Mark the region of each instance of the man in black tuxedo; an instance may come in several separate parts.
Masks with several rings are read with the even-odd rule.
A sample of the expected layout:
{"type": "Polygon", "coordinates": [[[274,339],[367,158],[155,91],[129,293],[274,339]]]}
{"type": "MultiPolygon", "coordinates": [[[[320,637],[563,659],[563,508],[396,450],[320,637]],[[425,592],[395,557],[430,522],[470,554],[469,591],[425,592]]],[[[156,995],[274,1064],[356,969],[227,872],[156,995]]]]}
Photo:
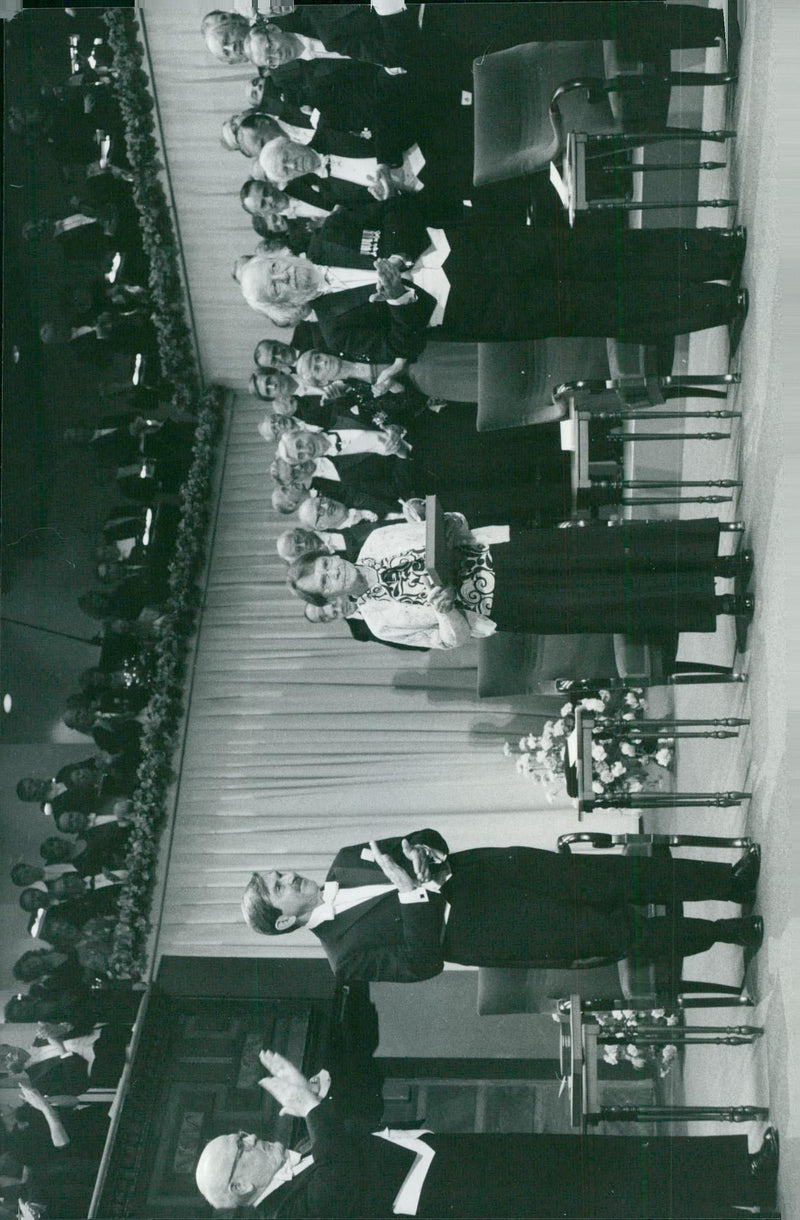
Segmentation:
{"type": "Polygon", "coordinates": [[[577,968],[618,960],[636,952],[649,961],[704,952],[719,939],[738,944],[759,942],[758,927],[748,919],[711,921],[661,917],[642,919],[633,913],[632,904],[712,899],[744,903],[752,894],[758,874],[759,853],[752,851],[735,866],[679,859],[573,856],[523,847],[477,849],[450,854],[447,843],[437,831],[423,830],[407,837],[343,848],[336,856],[323,887],[290,871],[254,873],[245,891],[242,908],[247,924],[263,934],[281,934],[306,925],[319,939],[338,978],[412,983],[440,974],[446,961],[479,966],[577,968]]]}
{"type": "MultiPolygon", "coordinates": [[[[414,474],[408,461],[394,455],[390,448],[372,452],[337,452],[337,445],[346,445],[349,431],[352,435],[364,436],[364,428],[335,433],[300,431],[285,434],[276,451],[277,455],[294,464],[316,459],[317,469],[311,488],[317,487],[316,478],[326,479],[354,491],[365,493],[396,508],[398,499],[414,494],[414,474]]],[[[385,436],[387,447],[393,443],[393,436],[376,430],[373,434],[380,440],[385,436]]]]}
{"type": "Polygon", "coordinates": [[[296,323],[314,310],[327,351],[344,352],[351,360],[389,361],[418,357],[427,340],[497,342],[564,336],[612,337],[631,342],[654,343],[665,337],[742,320],[747,298],[732,287],[706,281],[735,278],[743,258],[744,235],[741,231],[679,229],[576,232],[498,228],[475,224],[427,230],[428,246],[408,269],[401,256],[415,254],[402,247],[390,259],[354,254],[348,267],[328,261],[325,246],[318,244],[313,261],[268,253],[237,262],[237,274],[246,302],[281,326],[296,323]]]}
{"type": "Polygon", "coordinates": [[[618,39],[624,57],[652,59],[671,48],[709,46],[725,35],[722,13],[695,5],[651,3],[473,3],[467,12],[455,5],[410,5],[379,0],[373,5],[302,5],[290,16],[253,26],[242,45],[243,54],[258,67],[267,69],[281,79],[281,72],[297,61],[310,61],[323,71],[339,57],[375,63],[387,70],[401,68],[420,77],[448,75],[461,89],[463,77],[471,81],[472,62],[479,56],[530,42],[618,39]]]}
{"type": "Polygon", "coordinates": [[[428,1131],[371,1130],[366,1123],[344,1119],[331,1099],[320,1100],[310,1083],[283,1056],[264,1050],[260,1061],[271,1075],[260,1082],[286,1113],[305,1120],[311,1142],[311,1152],[295,1151],[245,1132],[217,1136],[203,1148],[196,1170],[197,1187],[214,1208],[241,1207],[244,1217],[375,1218],[402,1215],[425,1217],[491,1217],[629,1220],[688,1220],[737,1216],[734,1205],[773,1200],[778,1166],[775,1152],[763,1168],[748,1154],[746,1137],[657,1138],[516,1134],[435,1134],[428,1131]]]}

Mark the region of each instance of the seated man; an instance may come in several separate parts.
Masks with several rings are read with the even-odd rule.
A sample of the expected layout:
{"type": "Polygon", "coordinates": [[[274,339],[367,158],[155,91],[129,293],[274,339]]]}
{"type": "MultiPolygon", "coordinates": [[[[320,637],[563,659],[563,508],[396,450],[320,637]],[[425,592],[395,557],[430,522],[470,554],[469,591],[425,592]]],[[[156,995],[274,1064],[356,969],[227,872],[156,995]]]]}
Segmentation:
{"type": "Polygon", "coordinates": [[[79,762],[65,765],[50,780],[24,776],[17,784],[16,792],[18,799],[26,803],[38,802],[44,812],[52,816],[68,810],[74,810],[86,813],[94,812],[102,800],[119,792],[125,775],[117,769],[111,756],[101,752],[79,762]]]}
{"type": "Polygon", "coordinates": [[[260,1058],[270,1076],[258,1083],[277,1100],[282,1113],[305,1119],[311,1141],[311,1154],[303,1154],[245,1132],[218,1136],[205,1145],[196,1168],[197,1187],[214,1208],[242,1208],[242,1215],[372,1219],[379,1216],[553,1218],[584,1220],[588,1216],[617,1220],[665,1220],[664,1199],[668,1197],[671,1220],[736,1215],[735,1204],[774,1203],[778,1163],[777,1133],[769,1128],[762,1149],[751,1159],[745,1137],[670,1137],[660,1138],[518,1134],[434,1134],[428,1130],[373,1130],[365,1123],[346,1121],[331,1098],[321,1099],[316,1089],[282,1056],[266,1050],[260,1058]]]}
{"type": "Polygon", "coordinates": [[[254,873],[243,895],[242,910],[247,924],[261,934],[276,935],[304,926],[318,937],[339,980],[414,982],[438,975],[447,961],[476,966],[509,966],[573,969],[619,960],[635,952],[645,961],[672,960],[704,951],[717,941],[758,946],[764,931],[760,919],[698,920],[670,917],[643,918],[632,910],[633,904],[715,900],[742,903],[749,901],[758,879],[760,854],[755,847],[734,866],[693,860],[638,857],[566,855],[527,847],[485,848],[451,854],[441,834],[427,829],[407,837],[343,848],[336,856],[323,886],[290,870],[254,873]]]}
{"type": "Polygon", "coordinates": [[[610,529],[604,521],[581,528],[516,529],[507,541],[487,546],[478,540],[456,513],[447,526],[455,567],[454,585],[446,589],[433,586],[425,567],[425,528],[423,524],[391,525],[372,531],[354,565],[336,556],[305,554],[289,568],[288,585],[303,599],[317,604],[344,595],[354,596],[370,629],[381,639],[436,648],[453,648],[500,631],[546,634],[615,632],[656,637],[688,631],[714,632],[718,614],[740,614],[752,617],[754,602],[749,596],[715,596],[714,577],[736,575],[741,557],[718,557],[720,525],[716,518],[657,522],[625,522],[610,529]]]}
{"type": "Polygon", "coordinates": [[[262,369],[274,369],[284,372],[291,372],[294,368],[300,350],[295,346],[270,339],[260,340],[256,346],[253,357],[255,365],[262,369]]]}

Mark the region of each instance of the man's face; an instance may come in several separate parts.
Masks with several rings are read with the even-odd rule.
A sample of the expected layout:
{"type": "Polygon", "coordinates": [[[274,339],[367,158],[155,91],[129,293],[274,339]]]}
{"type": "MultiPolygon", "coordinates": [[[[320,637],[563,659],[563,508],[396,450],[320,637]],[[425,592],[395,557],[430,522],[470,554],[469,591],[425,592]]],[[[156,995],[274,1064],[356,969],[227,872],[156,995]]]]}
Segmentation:
{"type": "Polygon", "coordinates": [[[279,173],[281,178],[287,181],[315,172],[319,169],[322,163],[321,155],[306,145],[296,144],[288,140],[282,147],[279,160],[279,173]]]}
{"type": "Polygon", "coordinates": [[[48,780],[42,780],[32,777],[27,777],[18,784],[18,798],[23,801],[28,802],[45,800],[49,791],[50,783],[48,780]]]}
{"type": "Polygon", "coordinates": [[[330,446],[330,440],[323,434],[300,430],[285,438],[283,443],[289,460],[293,463],[301,463],[307,461],[314,461],[326,453],[330,446]]]}
{"type": "Polygon", "coordinates": [[[46,932],[47,939],[52,943],[59,942],[63,944],[72,945],[79,939],[81,933],[79,928],[66,919],[50,916],[48,920],[46,932]]]}
{"type": "Polygon", "coordinates": [[[299,41],[291,34],[271,24],[267,24],[262,30],[251,29],[244,42],[243,49],[248,59],[256,66],[272,70],[299,57],[302,47],[299,41]]]}
{"type": "Polygon", "coordinates": [[[19,865],[14,872],[14,878],[15,884],[25,887],[33,886],[35,882],[41,880],[43,875],[43,869],[28,865],[19,865]]]}
{"type": "Polygon", "coordinates": [[[340,358],[334,355],[313,350],[300,354],[297,363],[297,372],[305,380],[318,387],[324,387],[341,375],[342,362],[340,358]]]}
{"type": "Polygon", "coordinates": [[[269,371],[265,370],[256,374],[256,383],[259,396],[263,399],[270,401],[277,398],[286,399],[296,392],[298,387],[296,379],[290,373],[275,370],[269,371]]]}
{"type": "Polygon", "coordinates": [[[249,107],[256,108],[260,105],[263,99],[265,79],[261,76],[257,76],[248,82],[245,88],[245,94],[249,107]]]}
{"type": "Polygon", "coordinates": [[[255,361],[257,365],[266,368],[276,368],[282,371],[291,372],[297,359],[297,350],[290,345],[278,341],[262,340],[257,346],[255,352],[255,361]]]}
{"type": "Polygon", "coordinates": [[[243,154],[250,158],[256,158],[267,141],[276,138],[281,132],[268,116],[263,116],[262,120],[253,125],[239,127],[236,138],[238,147],[243,154]]]}
{"type": "Polygon", "coordinates": [[[245,34],[241,27],[216,29],[207,34],[205,39],[208,50],[218,59],[227,64],[233,64],[248,63],[248,57],[244,51],[245,34]]]}
{"type": "Polygon", "coordinates": [[[292,871],[283,871],[271,870],[262,875],[270,904],[287,916],[301,917],[311,912],[318,903],[320,888],[317,883],[292,871]]]}
{"type": "Polygon", "coordinates": [[[297,304],[300,300],[313,298],[318,293],[321,283],[321,274],[318,268],[308,260],[283,256],[266,257],[259,265],[259,295],[263,304],[270,305],[297,304]]]}
{"type": "Polygon", "coordinates": [[[317,623],[324,623],[334,621],[343,615],[342,601],[338,600],[321,606],[308,605],[304,612],[306,617],[310,622],[317,623]]]}
{"type": "Polygon", "coordinates": [[[64,899],[77,896],[83,893],[85,889],[85,885],[81,877],[77,873],[73,874],[67,873],[53,881],[51,888],[52,895],[59,899],[64,899]]]}
{"type": "Polygon", "coordinates": [[[348,594],[357,582],[358,574],[356,567],[338,555],[325,555],[315,560],[310,573],[296,582],[298,588],[307,593],[316,593],[327,599],[336,598],[348,594]]]}
{"type": "Polygon", "coordinates": [[[88,824],[88,815],[79,811],[66,811],[56,817],[56,824],[59,830],[63,833],[78,834],[85,830],[88,824]]]}
{"type": "Polygon", "coordinates": [[[316,498],[316,527],[322,530],[330,530],[342,525],[348,513],[347,507],[331,498],[322,496],[316,498]]]}
{"type": "Polygon", "coordinates": [[[259,1193],[267,1187],[285,1159],[285,1147],[281,1143],[261,1140],[254,1134],[240,1131],[215,1138],[204,1150],[198,1168],[198,1186],[201,1172],[207,1181],[212,1178],[217,1191],[228,1191],[231,1198],[230,1206],[244,1197],[259,1193]]]}

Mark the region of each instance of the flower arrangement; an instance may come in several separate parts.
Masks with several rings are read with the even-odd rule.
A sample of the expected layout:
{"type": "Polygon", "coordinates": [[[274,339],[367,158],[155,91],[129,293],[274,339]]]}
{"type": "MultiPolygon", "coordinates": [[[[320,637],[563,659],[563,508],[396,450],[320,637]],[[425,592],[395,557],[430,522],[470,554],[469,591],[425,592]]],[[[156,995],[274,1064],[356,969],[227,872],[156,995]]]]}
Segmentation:
{"type": "Polygon", "coordinates": [[[115,977],[140,978],[145,965],[145,940],[150,927],[149,914],[158,848],[158,832],[164,821],[168,788],[172,780],[171,758],[182,709],[181,684],[185,654],[198,601],[196,580],[204,555],[211,476],[221,412],[221,390],[211,389],[200,401],[191,468],[181,491],[181,514],[173,558],[169,567],[170,593],[155,648],[156,656],[147,716],[142,739],[142,756],[129,813],[133,828],[123,867],[129,871],[122,887],[108,973],[115,977]]]}
{"type": "Polygon", "coordinates": [[[627,740],[619,735],[622,722],[643,720],[645,706],[643,689],[632,688],[618,691],[600,690],[596,695],[565,704],[558,719],[546,721],[540,735],[530,734],[520,739],[517,748],[506,742],[503,752],[508,756],[517,753],[516,764],[517,771],[543,786],[549,801],[564,790],[564,765],[567,741],[575,726],[575,707],[579,706],[604,718],[609,725],[597,724],[593,736],[593,789],[596,795],[611,798],[658,787],[661,781],[659,770],[670,770],[673,760],[672,742],[669,738],[639,738],[627,740]]]}
{"type": "MultiPolygon", "coordinates": [[[[132,172],[132,194],[139,214],[143,245],[149,264],[149,282],[162,376],[173,384],[172,406],[177,412],[194,415],[197,421],[190,469],[181,491],[181,511],[174,552],[170,565],[167,613],[158,621],[154,668],[148,682],[152,691],[142,738],[142,757],[129,813],[133,826],[124,866],[128,873],[121,889],[119,911],[108,952],[107,974],[121,978],[140,978],[146,964],[145,954],[160,829],[164,822],[168,790],[173,778],[171,759],[182,711],[181,685],[185,656],[198,602],[197,579],[204,556],[211,479],[221,415],[221,391],[214,387],[203,394],[186,312],[178,244],[161,176],[163,170],[155,137],[154,108],[134,9],[112,8],[103,12],[114,66],[113,82],[125,128],[126,149],[132,172]]],[[[99,943],[91,947],[99,959],[99,943]]]]}
{"type": "Polygon", "coordinates": [[[676,1026],[680,1023],[679,1014],[663,1009],[645,1010],[615,1010],[608,1014],[596,1013],[595,1018],[600,1028],[598,1039],[603,1048],[602,1056],[603,1062],[613,1065],[628,1063],[636,1070],[641,1071],[650,1066],[656,1070],[660,1078],[667,1077],[677,1058],[677,1048],[676,1044],[656,1045],[648,1044],[647,1038],[653,1036],[652,1027],[657,1027],[655,1033],[658,1037],[658,1028],[676,1026]],[[642,1024],[648,1027],[646,1031],[641,1031],[642,1024]]]}

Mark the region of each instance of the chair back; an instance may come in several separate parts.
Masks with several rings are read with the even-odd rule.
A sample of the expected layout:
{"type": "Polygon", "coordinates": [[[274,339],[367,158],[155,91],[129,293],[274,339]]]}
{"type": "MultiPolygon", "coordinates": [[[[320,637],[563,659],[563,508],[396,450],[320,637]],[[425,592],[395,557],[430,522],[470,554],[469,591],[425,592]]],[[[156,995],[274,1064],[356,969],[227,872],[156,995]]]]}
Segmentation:
{"type": "Polygon", "coordinates": [[[608,376],[608,360],[605,340],[600,338],[552,338],[519,342],[478,344],[478,432],[556,422],[566,416],[566,405],[553,400],[554,389],[562,383],[588,378],[604,378],[608,376]]]}
{"type": "Polygon", "coordinates": [[[606,132],[616,129],[613,114],[606,96],[596,103],[589,102],[585,91],[577,90],[566,95],[559,106],[560,121],[558,133],[551,120],[550,105],[555,90],[566,81],[582,77],[604,78],[603,44],[599,41],[556,43],[530,43],[480,57],[473,65],[474,123],[474,185],[478,187],[527,175],[543,169],[562,151],[560,131],[606,132]]]}
{"type": "Polygon", "coordinates": [[[593,968],[573,970],[482,967],[478,972],[477,1011],[479,1015],[490,1015],[545,1012],[553,1010],[558,999],[577,990],[587,998],[619,994],[621,987],[618,964],[605,964],[593,968]]]}
{"type": "MultiPolygon", "coordinates": [[[[609,635],[546,635],[497,633],[478,642],[478,694],[480,698],[525,694],[558,695],[555,684],[557,679],[583,677],[607,680],[615,675],[613,637],[609,635]]],[[[564,695],[558,698],[563,703],[564,695]]]]}

